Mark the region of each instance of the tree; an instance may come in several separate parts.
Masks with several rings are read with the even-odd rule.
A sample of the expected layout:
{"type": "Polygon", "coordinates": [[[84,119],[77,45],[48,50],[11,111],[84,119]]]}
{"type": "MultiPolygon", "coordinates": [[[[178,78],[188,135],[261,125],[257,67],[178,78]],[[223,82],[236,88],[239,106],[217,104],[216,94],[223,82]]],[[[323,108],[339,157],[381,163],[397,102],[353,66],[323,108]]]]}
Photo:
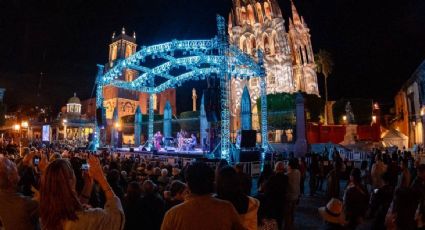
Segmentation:
{"type": "Polygon", "coordinates": [[[325,84],[325,125],[329,124],[328,123],[327,109],[328,95],[327,83],[327,79],[329,76],[333,71],[334,62],[333,61],[332,56],[328,51],[320,49],[318,53],[315,56],[316,67],[316,71],[324,76],[325,84]]]}

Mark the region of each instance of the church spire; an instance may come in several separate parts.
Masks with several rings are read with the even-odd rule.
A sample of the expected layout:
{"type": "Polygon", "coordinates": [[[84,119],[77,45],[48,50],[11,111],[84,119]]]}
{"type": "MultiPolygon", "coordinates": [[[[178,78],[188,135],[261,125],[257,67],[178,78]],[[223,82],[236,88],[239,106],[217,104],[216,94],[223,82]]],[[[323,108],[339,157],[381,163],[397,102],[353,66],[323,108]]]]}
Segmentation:
{"type": "Polygon", "coordinates": [[[297,10],[293,1],[294,0],[291,0],[291,2],[292,16],[294,24],[302,23],[301,22],[301,20],[297,10]]]}

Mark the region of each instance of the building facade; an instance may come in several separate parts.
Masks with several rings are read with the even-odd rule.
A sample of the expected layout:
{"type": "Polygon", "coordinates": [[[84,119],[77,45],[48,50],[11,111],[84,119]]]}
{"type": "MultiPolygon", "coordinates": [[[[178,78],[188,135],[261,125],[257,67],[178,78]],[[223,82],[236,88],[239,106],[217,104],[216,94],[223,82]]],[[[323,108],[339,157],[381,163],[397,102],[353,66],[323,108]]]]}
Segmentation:
{"type": "Polygon", "coordinates": [[[402,87],[395,97],[395,118],[392,124],[394,128],[408,137],[409,146],[405,147],[411,147],[415,144],[424,144],[424,127],[425,105],[425,61],[423,61],[415,71],[410,78],[402,87]]]}
{"type": "MultiPolygon", "coordinates": [[[[291,10],[292,16],[289,20],[287,31],[285,27],[285,21],[278,3],[276,0],[233,0],[233,7],[229,15],[228,30],[230,43],[238,47],[244,52],[255,59],[257,55],[256,50],[259,49],[263,51],[265,66],[267,74],[267,93],[269,94],[285,92],[292,93],[299,91],[319,95],[314,58],[309,29],[303,18],[299,15],[293,2],[291,0],[291,10]]],[[[234,130],[239,129],[240,125],[239,118],[241,100],[244,87],[247,86],[251,97],[253,112],[253,129],[259,129],[258,117],[255,114],[257,113],[256,102],[260,95],[259,79],[255,78],[248,80],[231,79],[231,109],[233,121],[232,124],[234,130]]]]}

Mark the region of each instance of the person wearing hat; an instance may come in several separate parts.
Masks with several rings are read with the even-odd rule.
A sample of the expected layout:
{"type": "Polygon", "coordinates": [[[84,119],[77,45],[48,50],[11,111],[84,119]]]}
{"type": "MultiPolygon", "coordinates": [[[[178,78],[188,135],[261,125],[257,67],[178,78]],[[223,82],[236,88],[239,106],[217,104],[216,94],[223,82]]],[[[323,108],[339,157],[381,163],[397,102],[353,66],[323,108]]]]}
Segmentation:
{"type": "Polygon", "coordinates": [[[343,226],[346,224],[344,212],[343,214],[343,205],[341,201],[335,198],[332,198],[327,204],[326,206],[318,208],[318,211],[320,215],[324,221],[324,228],[322,229],[331,230],[336,230],[347,229],[343,226]]]}

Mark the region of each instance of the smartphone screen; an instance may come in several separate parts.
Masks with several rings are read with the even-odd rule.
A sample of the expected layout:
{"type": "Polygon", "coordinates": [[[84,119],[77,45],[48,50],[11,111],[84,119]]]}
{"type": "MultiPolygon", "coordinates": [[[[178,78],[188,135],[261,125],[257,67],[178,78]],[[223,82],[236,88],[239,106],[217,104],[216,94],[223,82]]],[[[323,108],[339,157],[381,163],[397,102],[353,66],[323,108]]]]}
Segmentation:
{"type": "Polygon", "coordinates": [[[34,158],[34,165],[36,165],[36,167],[39,163],[39,159],[40,160],[37,156],[37,158],[34,158]]]}
{"type": "Polygon", "coordinates": [[[83,170],[87,171],[89,169],[89,165],[86,160],[83,160],[83,162],[81,168],[83,170]]]}

